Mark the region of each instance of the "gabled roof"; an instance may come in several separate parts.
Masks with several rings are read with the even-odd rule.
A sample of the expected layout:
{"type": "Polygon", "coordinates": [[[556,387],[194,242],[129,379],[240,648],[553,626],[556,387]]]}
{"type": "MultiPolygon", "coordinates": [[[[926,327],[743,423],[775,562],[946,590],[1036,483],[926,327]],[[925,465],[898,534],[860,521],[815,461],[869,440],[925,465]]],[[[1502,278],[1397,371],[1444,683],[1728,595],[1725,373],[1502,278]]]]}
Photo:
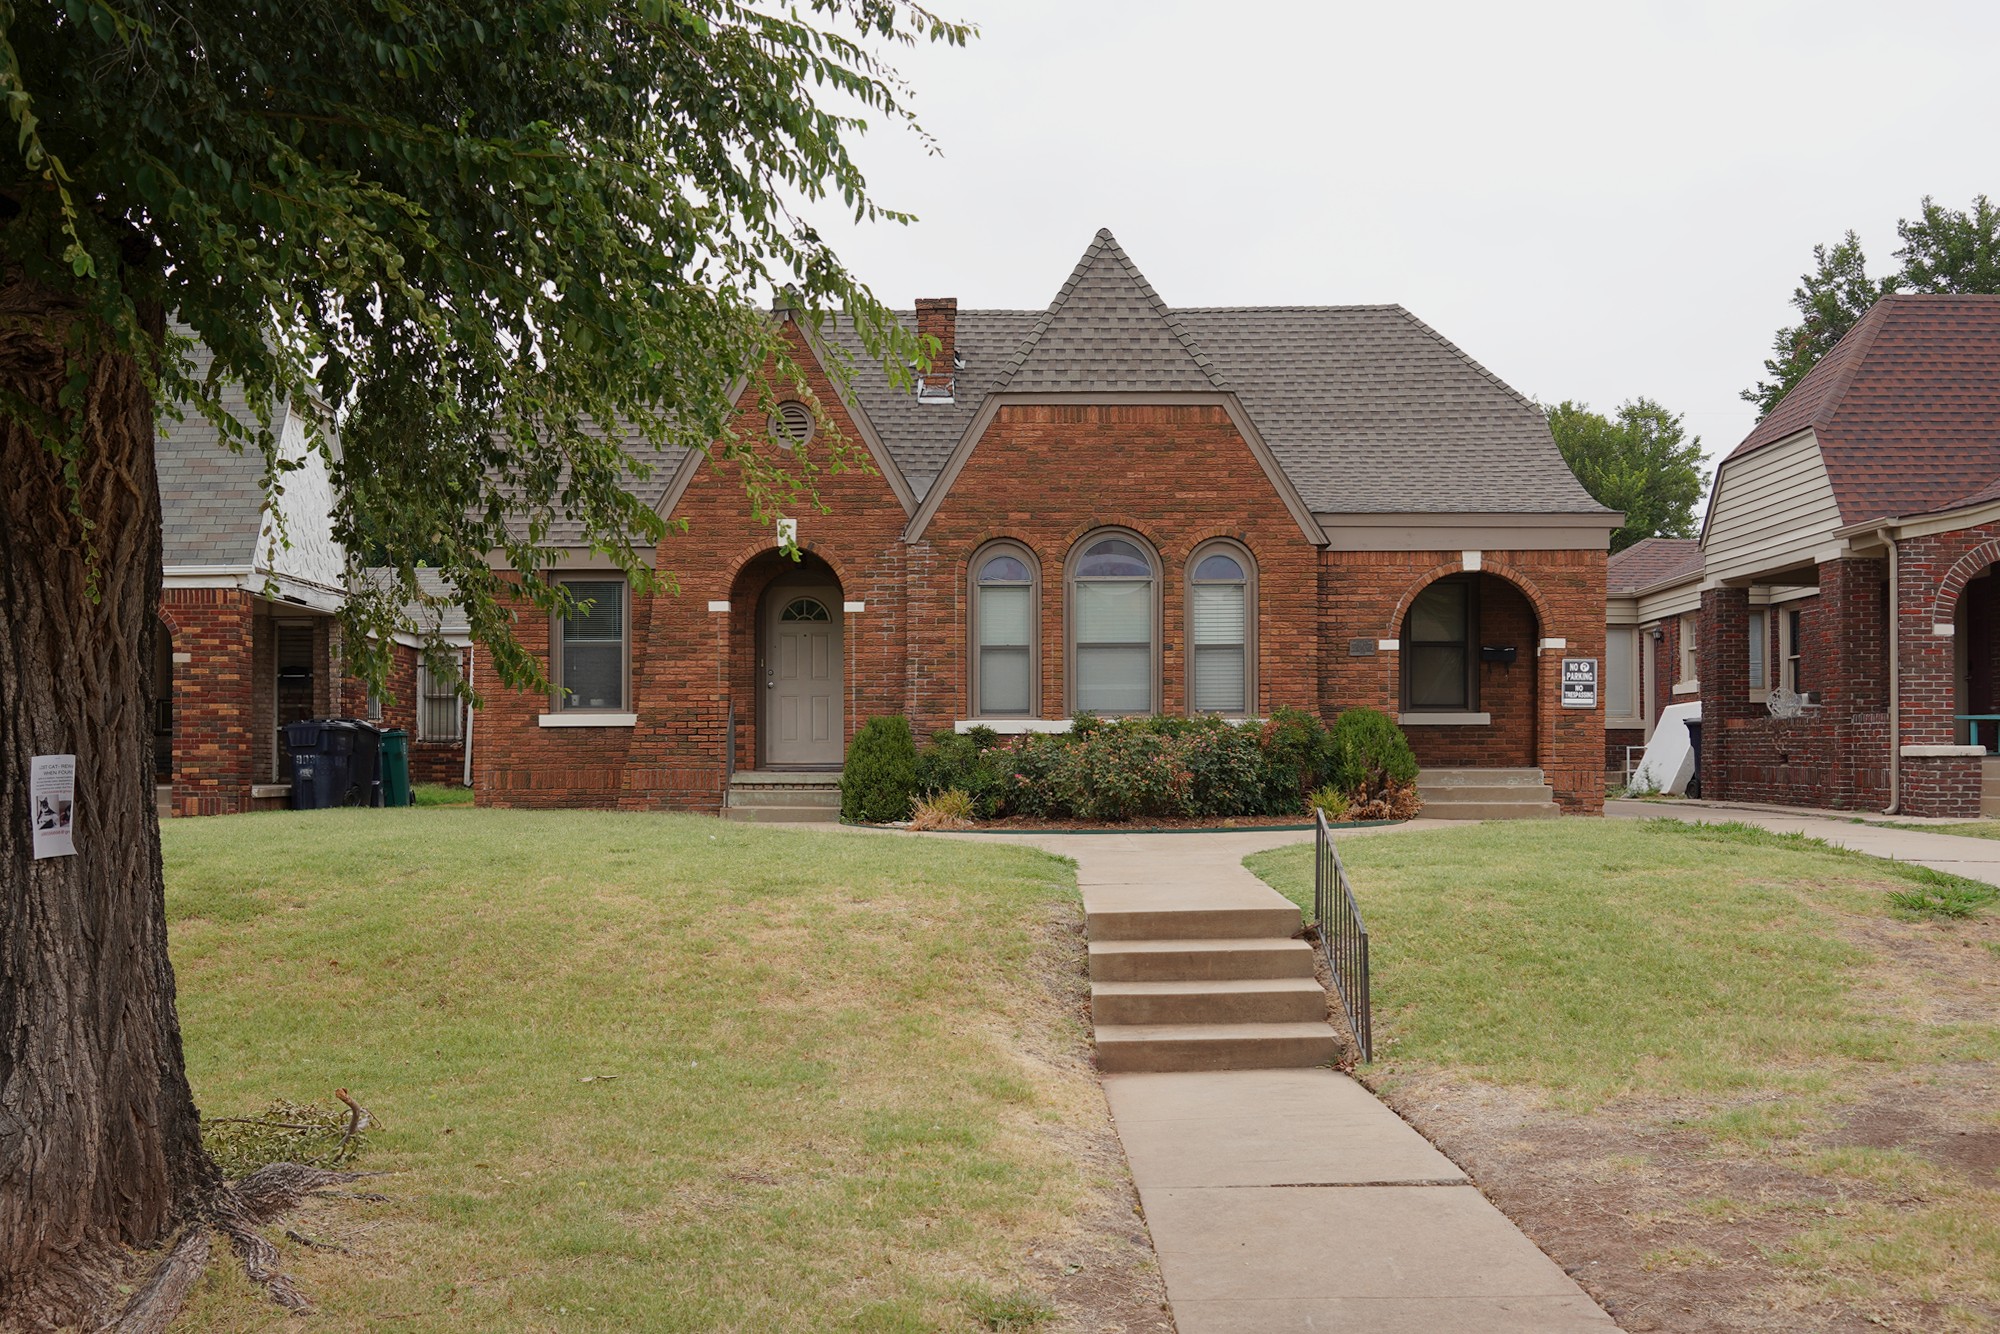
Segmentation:
{"type": "Polygon", "coordinates": [[[1055,298],[1002,368],[993,391],[1023,393],[1078,392],[1226,392],[1229,387],[1106,228],[1099,230],[1055,298]]]}
{"type": "MultiPolygon", "coordinates": [[[[168,569],[191,567],[249,568],[255,564],[264,511],[264,456],[254,448],[238,452],[225,443],[219,430],[195,408],[183,406],[180,421],[162,411],[156,428],[155,455],[163,524],[163,565],[168,569]]],[[[256,427],[241,385],[226,380],[218,387],[223,406],[247,427],[256,427]]],[[[191,374],[196,380],[206,376],[213,359],[208,347],[197,345],[193,352],[191,374]]],[[[278,409],[272,428],[282,433],[286,409],[278,409]]]]}
{"type": "Polygon", "coordinates": [[[1629,595],[1661,583],[1697,574],[1702,570],[1704,562],[1699,539],[1648,537],[1609,557],[1607,564],[1607,592],[1613,596],[1629,595]]]}
{"type": "MultiPolygon", "coordinates": [[[[671,445],[657,448],[649,444],[637,428],[621,422],[613,429],[627,461],[625,489],[644,504],[658,511],[675,486],[676,479],[692,452],[684,447],[671,445]],[[632,464],[638,464],[647,470],[647,475],[639,476],[640,469],[632,464]]],[[[579,548],[585,544],[584,525],[578,520],[559,512],[553,513],[544,544],[554,548],[579,548]]],[[[509,515],[509,527],[517,537],[525,533],[526,525],[521,514],[517,511],[509,515]]],[[[584,426],[585,434],[601,437],[607,433],[593,424],[584,426]]],[[[558,490],[569,483],[565,468],[558,490]]]]}
{"type": "Polygon", "coordinates": [[[1723,462],[1730,462],[1810,428],[1817,442],[1843,523],[1932,512],[2000,495],[2000,296],[1900,294],[1882,298],[1723,462]]]}

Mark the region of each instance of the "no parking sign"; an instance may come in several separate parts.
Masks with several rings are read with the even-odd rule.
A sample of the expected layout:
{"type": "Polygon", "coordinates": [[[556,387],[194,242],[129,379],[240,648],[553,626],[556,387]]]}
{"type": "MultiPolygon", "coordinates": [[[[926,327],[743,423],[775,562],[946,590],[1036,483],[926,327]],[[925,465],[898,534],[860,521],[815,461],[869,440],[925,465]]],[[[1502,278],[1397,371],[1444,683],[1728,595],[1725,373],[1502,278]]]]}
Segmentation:
{"type": "Polygon", "coordinates": [[[1563,658],[1562,663],[1561,693],[1560,704],[1565,708],[1594,709],[1598,703],[1598,660],[1593,658],[1563,658]]]}

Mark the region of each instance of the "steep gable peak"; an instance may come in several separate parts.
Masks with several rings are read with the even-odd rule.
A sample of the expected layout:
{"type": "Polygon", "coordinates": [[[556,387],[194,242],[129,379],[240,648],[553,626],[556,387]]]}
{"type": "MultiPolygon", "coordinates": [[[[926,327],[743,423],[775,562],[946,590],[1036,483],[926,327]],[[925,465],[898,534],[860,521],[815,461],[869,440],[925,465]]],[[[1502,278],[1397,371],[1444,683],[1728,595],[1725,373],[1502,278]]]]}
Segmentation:
{"type": "Polygon", "coordinates": [[[1009,360],[994,387],[994,392],[1226,392],[1229,386],[1108,230],[1100,228],[1053,301],[1009,360]]]}

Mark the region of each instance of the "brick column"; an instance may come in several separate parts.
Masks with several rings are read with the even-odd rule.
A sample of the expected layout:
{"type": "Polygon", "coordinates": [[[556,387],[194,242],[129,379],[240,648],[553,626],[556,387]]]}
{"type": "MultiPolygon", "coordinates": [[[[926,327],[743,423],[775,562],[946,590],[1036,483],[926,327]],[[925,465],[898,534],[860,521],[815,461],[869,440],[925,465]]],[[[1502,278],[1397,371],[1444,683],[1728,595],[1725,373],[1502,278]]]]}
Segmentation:
{"type": "Polygon", "coordinates": [[[226,814],[249,810],[259,736],[268,741],[270,728],[255,726],[256,663],[253,645],[254,599],[238,589],[173,589],[163,594],[163,604],[175,622],[173,810],[179,815],[226,814]]]}
{"type": "Polygon", "coordinates": [[[1753,716],[1755,710],[1749,698],[1748,671],[1748,590],[1740,588],[1714,588],[1702,592],[1697,640],[1697,665],[1702,706],[1701,788],[1704,799],[1727,799],[1728,734],[1753,716]]]}
{"type": "Polygon", "coordinates": [[[1897,747],[1901,811],[1912,815],[1977,817],[1980,805],[1982,762],[1977,756],[1923,753],[1924,748],[1949,748],[1957,741],[1955,639],[1950,629],[1957,602],[1945,606],[1939,595],[1942,584],[1963,543],[1950,533],[1904,543],[1899,564],[1898,606],[1900,730],[1897,747]],[[1921,748],[1918,754],[1908,754],[1906,748],[1921,748]]]}

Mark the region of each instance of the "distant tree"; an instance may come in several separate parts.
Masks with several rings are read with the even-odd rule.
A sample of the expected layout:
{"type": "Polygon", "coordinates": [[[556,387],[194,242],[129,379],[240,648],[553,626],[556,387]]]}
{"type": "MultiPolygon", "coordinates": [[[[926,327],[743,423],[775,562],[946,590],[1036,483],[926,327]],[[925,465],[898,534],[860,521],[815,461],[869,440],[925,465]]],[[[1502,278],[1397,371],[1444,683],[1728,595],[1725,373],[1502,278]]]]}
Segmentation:
{"type": "Polygon", "coordinates": [[[1864,253],[1856,234],[1850,230],[1835,246],[1814,246],[1814,271],[1803,276],[1790,301],[1801,317],[1799,324],[1782,328],[1773,336],[1772,355],[1763,364],[1769,378],[1742,392],[1742,399],[1758,404],[1760,416],[1768,414],[1878,299],[1898,289],[1895,276],[1878,281],[1868,278],[1864,253]]]}
{"type": "Polygon", "coordinates": [[[2000,212],[1983,193],[1975,198],[1970,213],[1941,207],[1926,195],[1918,219],[1899,221],[1898,232],[1903,244],[1897,253],[1904,265],[1896,281],[1899,290],[1914,292],[2000,294],[2000,212]]]}
{"type": "Polygon", "coordinates": [[[1643,396],[1619,406],[1614,420],[1592,410],[1585,404],[1569,401],[1545,408],[1550,428],[1563,457],[1588,492],[1602,504],[1625,513],[1625,524],[1612,537],[1611,550],[1619,551],[1649,536],[1690,537],[1695,535],[1695,508],[1707,485],[1699,437],[1686,437],[1682,416],[1643,396]]]}
{"type": "Polygon", "coordinates": [[[1878,280],[1869,278],[1858,236],[1850,230],[1838,245],[1814,247],[1814,271],[1803,277],[1791,300],[1801,317],[1800,324],[1780,329],[1773,338],[1773,356],[1763,364],[1769,377],[1741,394],[1767,415],[1879,298],[1894,292],[2000,294],[2000,212],[1983,193],[1975,198],[1969,211],[1949,209],[1925,195],[1918,218],[1900,220],[1897,229],[1903,245],[1895,252],[1902,265],[1898,272],[1878,280]]]}

